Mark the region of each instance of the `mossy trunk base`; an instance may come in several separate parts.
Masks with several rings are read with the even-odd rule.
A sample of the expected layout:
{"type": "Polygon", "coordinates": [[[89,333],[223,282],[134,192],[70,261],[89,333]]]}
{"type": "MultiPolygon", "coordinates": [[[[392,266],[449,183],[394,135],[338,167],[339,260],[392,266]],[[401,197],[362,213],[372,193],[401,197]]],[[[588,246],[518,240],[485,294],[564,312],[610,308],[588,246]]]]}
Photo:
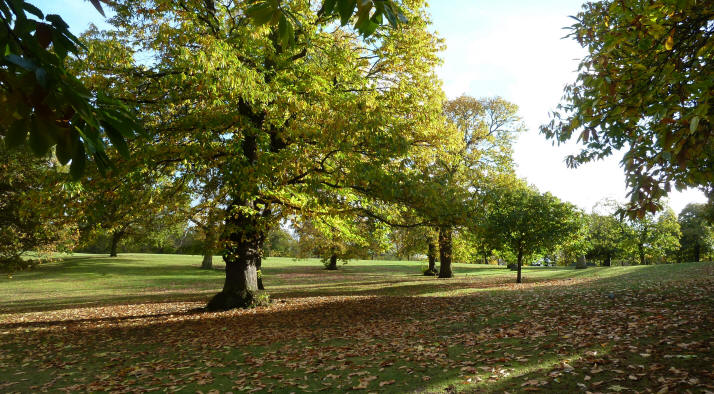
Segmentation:
{"type": "Polygon", "coordinates": [[[236,308],[248,308],[253,305],[254,295],[251,291],[246,290],[241,292],[229,292],[223,291],[215,295],[207,304],[206,309],[210,311],[224,311],[236,308]]]}

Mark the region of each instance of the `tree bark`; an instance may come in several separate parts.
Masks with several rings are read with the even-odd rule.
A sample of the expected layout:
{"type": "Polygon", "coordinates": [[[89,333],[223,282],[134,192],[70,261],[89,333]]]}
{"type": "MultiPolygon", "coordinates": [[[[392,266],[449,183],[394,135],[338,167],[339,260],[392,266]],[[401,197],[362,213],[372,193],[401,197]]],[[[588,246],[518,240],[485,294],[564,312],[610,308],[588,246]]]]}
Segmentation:
{"type": "Polygon", "coordinates": [[[694,262],[699,262],[700,260],[700,247],[698,244],[694,246],[694,262]]]}
{"type": "Polygon", "coordinates": [[[332,254],[330,258],[330,260],[329,264],[327,268],[329,270],[336,270],[338,269],[337,264],[337,256],[336,254],[332,254]]]}
{"type": "Polygon", "coordinates": [[[207,230],[206,237],[204,241],[203,254],[203,258],[201,267],[202,269],[211,270],[213,267],[213,257],[215,237],[212,230],[207,230]]]}
{"type": "Polygon", "coordinates": [[[452,260],[452,228],[448,226],[439,227],[439,249],[440,263],[439,278],[451,278],[453,275],[451,264],[452,260]]]}
{"type": "Polygon", "coordinates": [[[436,272],[435,263],[436,265],[436,247],[435,240],[431,237],[429,238],[427,255],[428,257],[428,271],[429,275],[433,276],[436,272]]]}
{"type": "Polygon", "coordinates": [[[202,269],[211,270],[213,267],[213,255],[212,250],[208,250],[208,251],[204,250],[202,262],[201,267],[202,269]]]}
{"type": "Polygon", "coordinates": [[[233,205],[229,209],[226,224],[227,229],[225,239],[226,248],[223,255],[226,266],[225,273],[225,280],[223,290],[212,298],[207,305],[207,310],[224,310],[249,307],[254,299],[254,292],[258,290],[257,270],[261,260],[263,238],[262,233],[258,229],[258,218],[248,216],[240,212],[236,213],[233,205]]]}
{"type": "Polygon", "coordinates": [[[638,253],[639,257],[640,265],[645,265],[646,263],[645,258],[644,247],[642,243],[638,244],[638,253]]]}
{"type": "Polygon", "coordinates": [[[516,282],[518,283],[522,283],[522,275],[521,270],[522,272],[522,267],[523,251],[519,249],[517,256],[517,278],[516,282]]]}
{"type": "Polygon", "coordinates": [[[118,245],[120,241],[124,234],[123,231],[117,231],[119,232],[114,232],[112,236],[110,252],[110,257],[117,257],[118,255],[117,253],[118,245]]]}

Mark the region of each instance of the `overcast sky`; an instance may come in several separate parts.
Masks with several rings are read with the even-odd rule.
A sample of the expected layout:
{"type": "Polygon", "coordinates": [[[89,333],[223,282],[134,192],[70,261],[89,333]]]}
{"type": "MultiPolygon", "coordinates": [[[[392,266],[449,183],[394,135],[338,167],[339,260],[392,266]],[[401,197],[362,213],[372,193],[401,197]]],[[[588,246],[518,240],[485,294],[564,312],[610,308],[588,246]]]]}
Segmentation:
{"type": "MultiPolygon", "coordinates": [[[[443,54],[444,64],[438,71],[449,99],[465,94],[477,97],[500,96],[518,105],[528,129],[517,141],[514,152],[518,175],[543,191],[548,191],[589,211],[595,203],[605,198],[626,201],[626,193],[623,171],[619,166],[620,155],[569,170],[564,163],[565,156],[578,150],[574,142],[565,146],[555,147],[538,133],[538,127],[548,121],[548,114],[558,105],[564,85],[575,80],[577,65],[584,52],[574,40],[561,38],[568,32],[562,28],[574,22],[567,16],[576,14],[583,2],[576,0],[500,0],[432,0],[430,6],[434,28],[446,42],[447,48],[443,54]]],[[[36,0],[31,2],[47,13],[53,12],[61,15],[76,35],[85,30],[91,21],[101,26],[103,19],[88,2],[81,0],[36,0]]],[[[706,202],[704,194],[696,190],[670,193],[670,204],[677,213],[689,202],[706,202]]]]}

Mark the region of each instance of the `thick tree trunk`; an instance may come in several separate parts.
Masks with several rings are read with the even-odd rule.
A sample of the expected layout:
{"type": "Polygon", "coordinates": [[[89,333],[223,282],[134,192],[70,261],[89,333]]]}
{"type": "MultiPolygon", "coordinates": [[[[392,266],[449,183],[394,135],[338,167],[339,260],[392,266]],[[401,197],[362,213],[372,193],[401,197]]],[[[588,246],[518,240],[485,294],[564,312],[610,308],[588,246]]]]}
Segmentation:
{"type": "Polygon", "coordinates": [[[452,260],[452,228],[447,226],[439,227],[439,249],[440,263],[439,278],[451,278],[453,275],[451,264],[452,260]]]}
{"type": "Polygon", "coordinates": [[[522,272],[522,265],[523,253],[520,249],[518,252],[517,259],[517,283],[522,283],[522,275],[521,270],[522,272]]]}
{"type": "Polygon", "coordinates": [[[206,235],[203,247],[203,258],[201,268],[204,269],[211,270],[213,267],[213,256],[216,237],[215,233],[212,228],[206,231],[206,235]]]}
{"type": "Polygon", "coordinates": [[[123,235],[123,231],[121,231],[113,233],[111,242],[110,253],[110,257],[117,257],[118,255],[117,253],[118,245],[123,235]]]}
{"type": "Polygon", "coordinates": [[[226,265],[224,286],[222,291],[212,298],[207,305],[207,310],[224,310],[249,307],[254,300],[254,292],[258,290],[257,270],[260,263],[262,252],[263,235],[258,229],[257,219],[237,212],[230,208],[228,218],[226,222],[227,233],[226,246],[223,256],[226,265]]]}
{"type": "Polygon", "coordinates": [[[337,264],[337,256],[336,254],[332,254],[330,258],[328,267],[326,268],[329,270],[336,270],[338,269],[337,264]]]}
{"type": "Polygon", "coordinates": [[[211,270],[213,267],[213,254],[212,250],[208,250],[208,251],[204,250],[202,262],[201,267],[202,269],[211,270]]]}

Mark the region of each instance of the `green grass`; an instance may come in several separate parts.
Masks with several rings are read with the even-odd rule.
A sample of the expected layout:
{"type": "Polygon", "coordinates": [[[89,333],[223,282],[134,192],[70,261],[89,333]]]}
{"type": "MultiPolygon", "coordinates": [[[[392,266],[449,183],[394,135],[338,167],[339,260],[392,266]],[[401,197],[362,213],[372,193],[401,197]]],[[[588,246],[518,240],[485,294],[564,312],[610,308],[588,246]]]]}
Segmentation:
{"type": "Polygon", "coordinates": [[[565,392],[583,391],[708,390],[714,385],[711,331],[714,326],[714,263],[598,268],[524,268],[525,284],[515,285],[515,273],[501,267],[480,265],[454,265],[455,279],[440,279],[421,276],[421,262],[352,261],[335,271],[325,271],[318,259],[267,258],[263,264],[264,280],[274,304],[252,310],[206,313],[198,310],[224,283],[220,264],[212,271],[199,270],[200,256],[126,254],[116,258],[92,255],[76,255],[0,281],[0,390],[21,392],[66,389],[72,391],[144,391],[150,389],[192,392],[209,390],[278,392],[367,390],[391,392],[518,391],[533,390],[565,392]]]}

